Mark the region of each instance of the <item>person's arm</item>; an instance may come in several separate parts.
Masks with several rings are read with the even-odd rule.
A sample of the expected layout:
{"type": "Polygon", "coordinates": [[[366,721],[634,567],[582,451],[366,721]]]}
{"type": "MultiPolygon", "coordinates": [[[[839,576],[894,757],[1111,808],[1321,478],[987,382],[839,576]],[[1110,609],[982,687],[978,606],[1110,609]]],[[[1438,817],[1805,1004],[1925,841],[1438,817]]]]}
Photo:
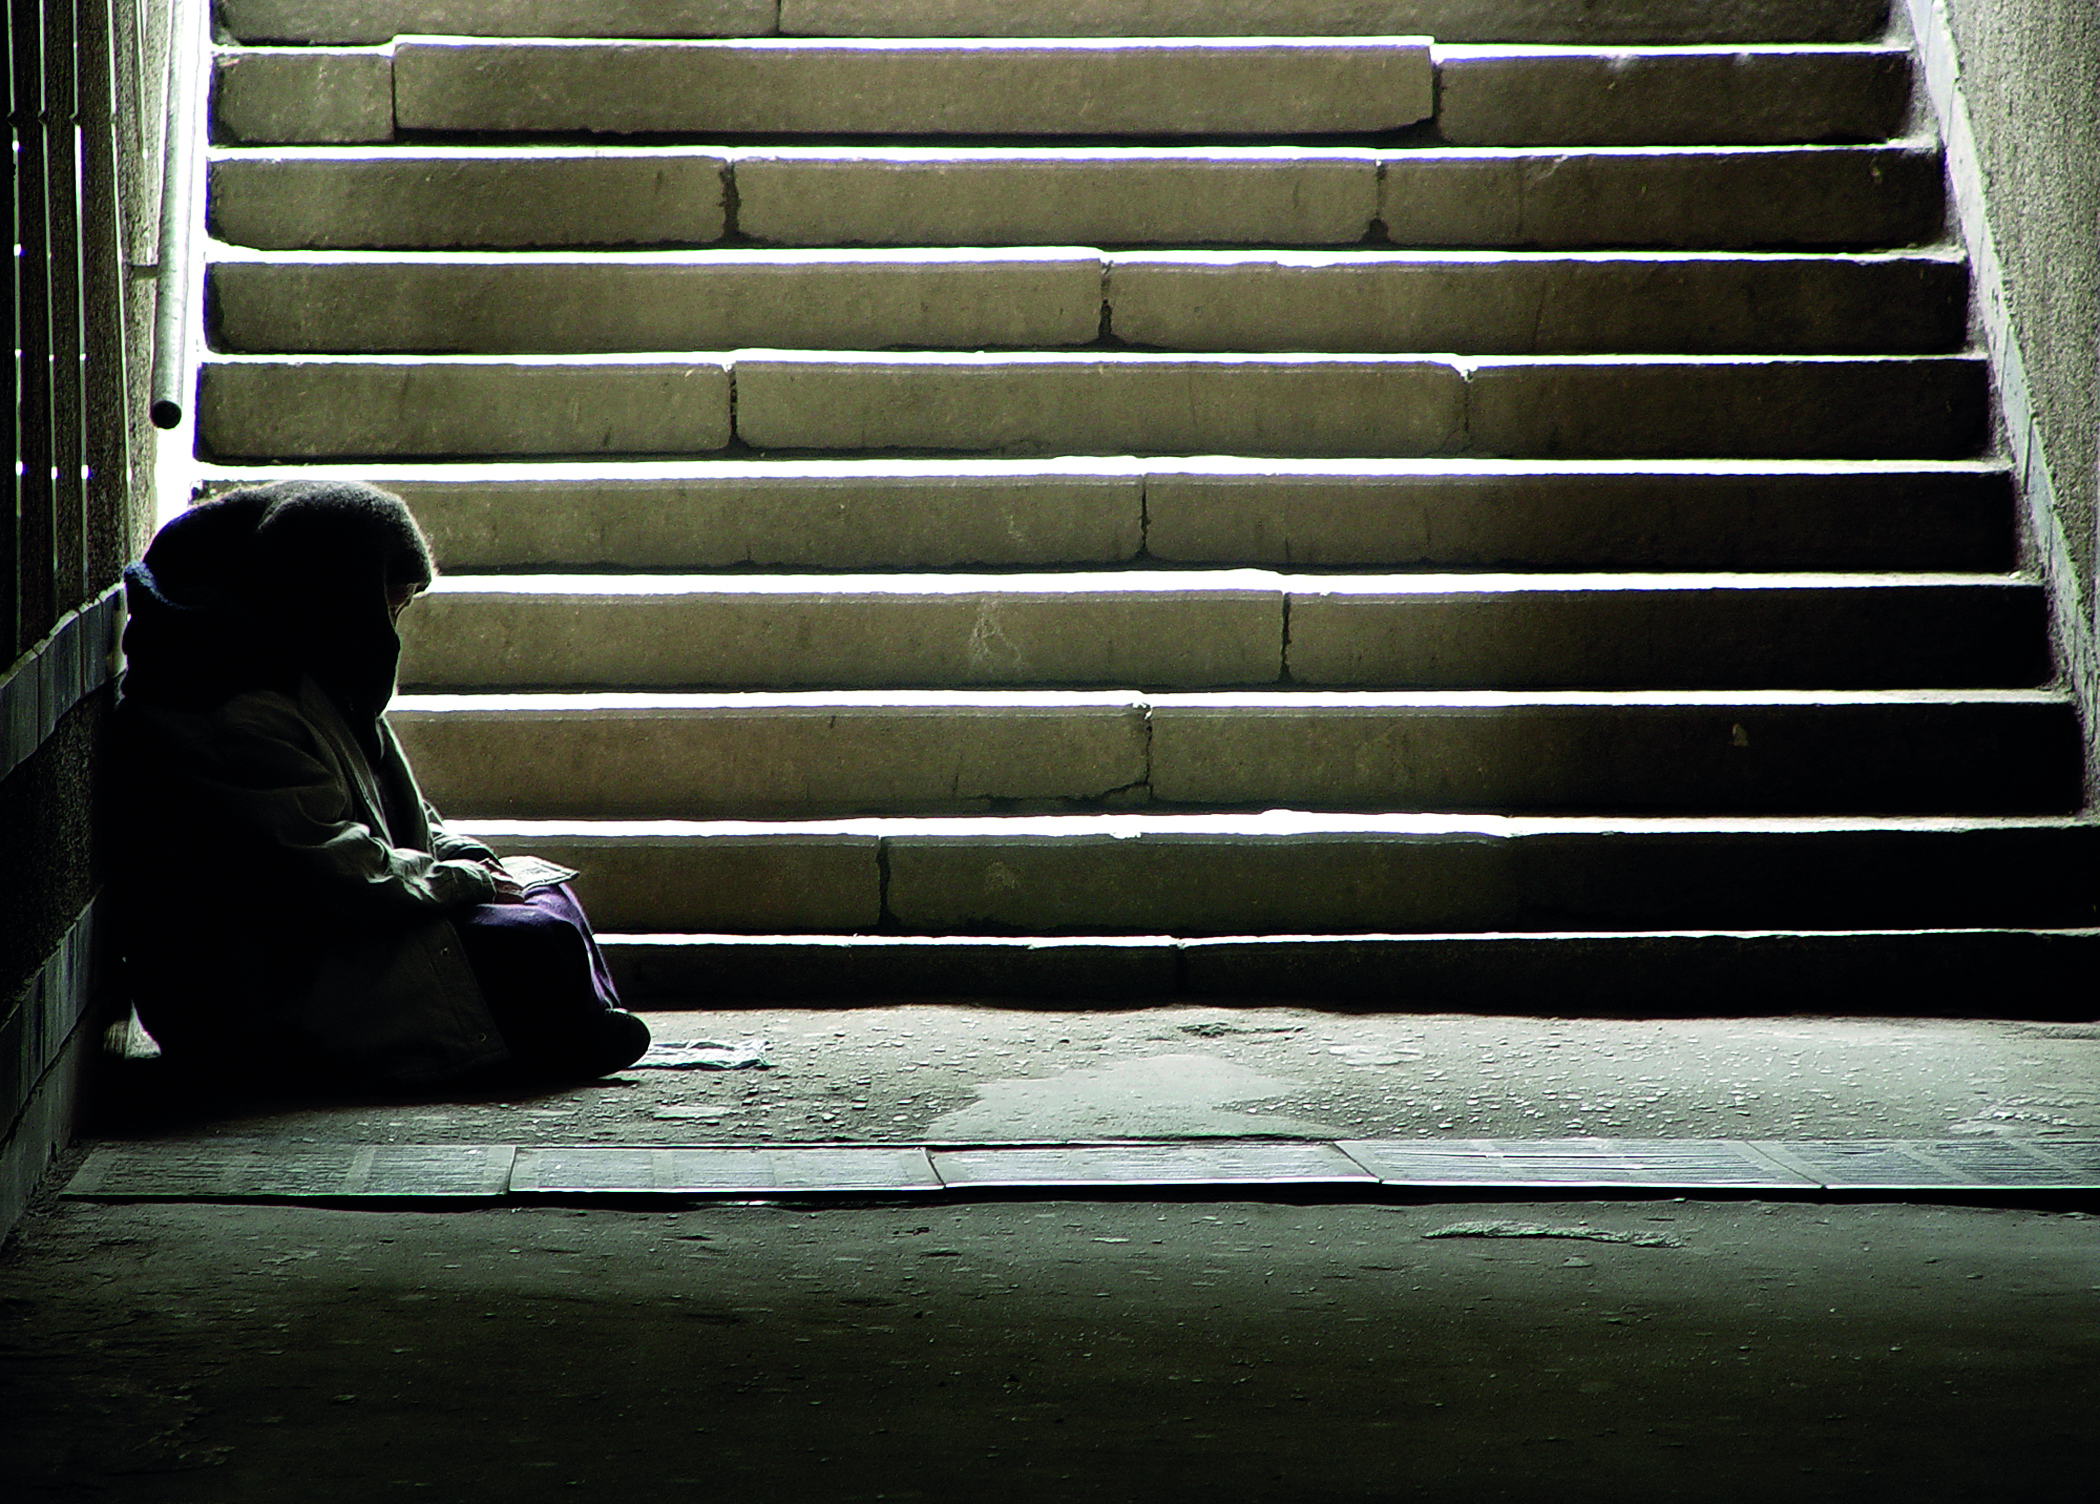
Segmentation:
{"type": "Polygon", "coordinates": [[[476,860],[391,846],[357,815],[348,775],[309,724],[280,696],[259,694],[236,697],[214,719],[213,732],[188,776],[214,820],[268,848],[285,865],[287,876],[313,890],[317,898],[342,905],[347,917],[428,914],[492,900],[499,890],[496,875],[476,860]]]}
{"type": "Polygon", "coordinates": [[[451,830],[434,807],[425,800],[423,808],[430,832],[433,853],[441,859],[453,859],[480,862],[491,862],[498,859],[498,854],[485,844],[451,830]]]}

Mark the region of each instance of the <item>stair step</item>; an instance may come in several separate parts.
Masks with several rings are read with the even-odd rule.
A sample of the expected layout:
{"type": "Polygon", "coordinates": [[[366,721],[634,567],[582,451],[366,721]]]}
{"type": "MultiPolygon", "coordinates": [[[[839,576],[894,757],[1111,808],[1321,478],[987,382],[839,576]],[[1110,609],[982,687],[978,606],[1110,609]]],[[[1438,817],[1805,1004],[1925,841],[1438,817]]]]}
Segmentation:
{"type": "Polygon", "coordinates": [[[1580,0],[1059,0],[1053,4],[1005,0],[332,0],[217,0],[216,19],[227,35],[241,41],[354,44],[422,34],[541,37],[855,36],[1046,36],[1426,34],[1448,39],[1597,43],[1767,41],[1858,41],[1878,32],[1886,15],[1886,0],[1645,0],[1602,7],[1580,0]]]}
{"type": "Polygon", "coordinates": [[[1763,40],[1856,41],[1880,31],[1886,16],[1886,0],[1621,0],[1602,6],[1591,0],[780,0],[780,28],[784,33],[845,36],[922,35],[1356,34],[1417,33],[1452,39],[1546,42],[1683,42],[1763,40]]]}
{"type": "Polygon", "coordinates": [[[2029,687],[2049,680],[2045,594],[2037,584],[2001,576],[1745,575],[1286,575],[1254,571],[1134,571],[1032,575],[742,576],[445,576],[405,621],[402,683],[410,687],[737,688],[1045,685],[1188,688],[1286,685],[1412,688],[1877,687],[2029,687]]]}
{"type": "Polygon", "coordinates": [[[207,273],[214,347],[226,351],[324,353],[585,353],[737,348],[1059,347],[1092,345],[1100,338],[1164,350],[1529,353],[1858,353],[1951,351],[1966,342],[1968,289],[1965,261],[1950,253],[1858,255],[1343,251],[1102,253],[1087,247],[998,251],[692,251],[597,253],[218,252],[207,273]]]}
{"type": "Polygon", "coordinates": [[[1121,815],[858,819],[818,822],[468,820],[457,827],[506,851],[531,851],[583,870],[577,886],[599,927],[612,932],[848,933],[882,928],[920,934],[1294,935],[1365,932],[2074,927],[2094,924],[2100,827],[2074,819],[1509,817],[1485,815],[1338,816],[1276,811],[1258,815],[1121,815]]]}
{"type": "Polygon", "coordinates": [[[1804,147],[1377,150],[1305,147],[985,148],[409,147],[215,151],[209,162],[208,223],[222,241],[268,249],[708,245],[730,232],[727,204],[734,193],[737,233],[761,243],[808,246],[1171,245],[1341,246],[1363,243],[1375,228],[1401,246],[1833,248],[1923,245],[1941,238],[1943,194],[1938,152],[1926,145],[1804,147]]]}
{"type": "Polygon", "coordinates": [[[403,131],[706,135],[711,134],[932,135],[1279,135],[1383,133],[1426,119],[1433,109],[1433,75],[1428,38],[1296,38],[997,40],[786,39],[634,41],[403,39],[392,50],[394,126],[403,131]]]}
{"type": "Polygon", "coordinates": [[[2071,700],[2047,691],[1664,693],[997,694],[893,691],[873,694],[400,696],[390,714],[430,797],[456,817],[766,817],[1156,806],[1540,812],[2068,812],[2082,802],[2081,735],[2071,700]]]}
{"type": "Polygon", "coordinates": [[[1387,456],[1457,454],[1576,457],[1962,458],[1976,453],[1988,432],[1988,368],[1980,357],[1511,357],[1470,360],[1401,355],[1239,355],[1096,352],[1003,354],[744,351],[708,355],[509,357],[221,356],[200,367],[198,452],[221,460],[708,453],[738,440],[758,450],[1387,456]]]}
{"type": "Polygon", "coordinates": [[[1103,38],[1099,40],[500,40],[407,37],[390,48],[249,48],[218,56],[213,109],[223,138],[252,144],[390,140],[401,132],[522,132],[526,134],[769,134],[898,137],[1103,137],[1231,137],[1235,134],[1380,134],[1430,119],[1448,145],[1630,145],[1879,140],[1903,128],[1911,90],[1908,51],[1898,46],[1728,46],[1649,48],[1430,46],[1427,38],[1103,38]]]}
{"type": "Polygon", "coordinates": [[[1671,931],[1441,934],[1346,934],[1184,938],[1153,936],[925,936],[846,934],[601,934],[599,938],[626,1001],[653,1007],[716,1007],[742,999],[887,997],[1144,998],[1315,998],[1405,1010],[1653,1017],[1825,1012],[1841,1016],[1879,1007],[1906,1013],[2032,1019],[2050,998],[2080,998],[2100,953],[2100,928],[1811,931],[1671,931]]]}
{"type": "Polygon", "coordinates": [[[263,483],[292,473],[368,480],[407,498],[446,570],[673,569],[920,570],[967,566],[1242,565],[1472,569],[2007,572],[2015,567],[2015,506],[2009,470],[2000,461],[1317,461],[1052,459],[733,461],[212,469],[213,486],[263,483]]]}
{"type": "Polygon", "coordinates": [[[1910,57],[1903,46],[1750,48],[1736,45],[1664,49],[1448,46],[1435,48],[1437,92],[1435,123],[1439,139],[1456,146],[1712,144],[1879,140],[1901,133],[1910,99],[1910,57]]]}
{"type": "Polygon", "coordinates": [[[1880,140],[1902,130],[1910,95],[1909,55],[1904,47],[1799,45],[1646,48],[1439,46],[1433,54],[1426,36],[1353,38],[855,39],[609,40],[406,37],[390,47],[243,49],[216,58],[215,125],[221,140],[258,145],[391,140],[403,132],[711,136],[1234,136],[1379,135],[1432,119],[1436,138],[1455,146],[1731,144],[1880,140]]]}

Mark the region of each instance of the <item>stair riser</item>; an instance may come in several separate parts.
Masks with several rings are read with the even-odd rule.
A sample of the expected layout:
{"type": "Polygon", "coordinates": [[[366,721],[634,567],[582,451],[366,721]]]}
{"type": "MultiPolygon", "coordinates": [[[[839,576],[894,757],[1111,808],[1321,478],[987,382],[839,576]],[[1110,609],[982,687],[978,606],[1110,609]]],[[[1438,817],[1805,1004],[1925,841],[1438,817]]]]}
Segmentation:
{"type": "Polygon", "coordinates": [[[1564,0],[1094,0],[1022,3],[1017,0],[539,0],[345,0],[319,7],[307,0],[219,0],[216,17],[230,36],[248,42],[378,43],[399,35],[671,37],[793,35],[822,36],[1161,36],[1424,34],[1452,40],[1611,44],[1746,41],[1859,41],[1878,32],[1886,11],[1884,0],[1655,0],[1601,7],[1564,0]]]}
{"type": "Polygon", "coordinates": [[[686,477],[642,481],[588,475],[447,481],[368,476],[408,499],[445,569],[653,568],[920,569],[975,565],[1094,565],[1152,560],[1163,563],[1469,568],[2008,571],[2014,567],[2012,498],[2006,474],[1918,469],[1796,474],[1567,471],[1320,475],[1278,467],[1274,474],[1148,474],[1134,464],[1126,472],[1096,475],[999,472],[875,476],[689,472],[686,477]]]}
{"type": "Polygon", "coordinates": [[[1838,53],[1719,50],[1708,53],[1632,53],[1514,54],[1486,49],[1438,48],[1436,129],[1441,140],[1455,146],[1741,144],[1885,139],[1901,133],[1910,97],[1909,55],[1900,49],[1838,53]]]}
{"type": "Polygon", "coordinates": [[[642,134],[1144,134],[1197,135],[1370,133],[1405,127],[1431,114],[1433,75],[1427,42],[1376,41],[1106,42],[1091,45],[759,42],[517,43],[440,40],[400,42],[393,54],[393,114],[398,129],[414,131],[642,134]]]}
{"type": "Polygon", "coordinates": [[[503,850],[530,850],[584,870],[578,888],[600,928],[627,932],[842,933],[889,927],[928,934],[1290,934],[1682,928],[1814,928],[2091,925],[2095,919],[2093,832],[2088,829],[1546,834],[1422,837],[1142,837],[1085,839],[854,835],[601,837],[481,831],[503,850]]]}
{"type": "Polygon", "coordinates": [[[1443,259],[1352,254],[1309,265],[1253,258],[1100,256],[1077,250],[992,259],[784,257],[734,253],[648,261],[301,262],[219,261],[208,280],[215,349],[260,352],[592,353],[762,347],[822,349],[1092,346],[1101,335],[1138,347],[1196,351],[1454,351],[1466,353],[1921,353],[1956,349],[1965,341],[1968,291],[1965,266],[1948,259],[1443,259]]]}
{"type": "Polygon", "coordinates": [[[659,687],[1097,685],[1111,688],[1300,685],[1412,688],[2025,686],[2048,679],[2045,598],[2032,585],[1851,586],[1841,588],[1512,590],[1424,595],[1334,594],[1231,589],[1048,593],[1025,589],[947,594],[806,593],[518,594],[440,588],[404,622],[403,684],[451,687],[566,686],[659,687]]]}
{"type": "Polygon", "coordinates": [[[1881,140],[1901,132],[1910,95],[1909,58],[1901,49],[1515,52],[1488,48],[1440,48],[1433,71],[1427,46],[1386,40],[1289,42],[1112,41],[1077,47],[1069,43],[515,42],[406,40],[390,49],[244,50],[219,57],[214,102],[219,140],[251,144],[386,142],[403,132],[648,135],[963,136],[1189,136],[1377,134],[1431,119],[1436,138],[1452,146],[1734,144],[1881,140]]]}
{"type": "Polygon", "coordinates": [[[1942,180],[1936,152],[1885,147],[1644,152],[1225,150],[1171,153],[859,151],[535,150],[409,150],[364,154],[234,153],[210,162],[209,225],[220,239],[264,249],[708,245],[724,236],[732,186],[740,233],[762,243],[797,246],[1172,245],[1355,246],[1375,234],[1401,246],[1648,246],[1673,248],[1902,246],[1930,243],[1942,232],[1942,180]]]}
{"type": "Polygon", "coordinates": [[[2068,705],[1621,707],[1370,711],[1120,706],[949,710],[868,708],[542,713],[474,710],[471,700],[447,712],[396,710],[392,716],[430,797],[454,817],[797,818],[842,814],[981,813],[1010,808],[1286,807],[1316,809],[1793,813],[1919,811],[2062,813],[2080,802],[2079,731],[2068,705]]]}
{"type": "MultiPolygon", "coordinates": [[[[1975,453],[1987,434],[1987,368],[1973,357],[1811,360],[1484,360],[1473,365],[1400,357],[1229,358],[1109,355],[896,358],[752,353],[735,356],[734,435],[756,449],[841,452],[920,451],[1095,454],[1673,456],[1958,458],[1975,453]]],[[[730,358],[712,360],[415,362],[369,359],[216,361],[201,369],[198,451],[223,460],[716,452],[731,440],[730,358]]]]}
{"type": "Polygon", "coordinates": [[[1722,1013],[1931,1014],[2085,1021],[2078,1000],[2100,952],[2100,932],[1961,931],[1957,932],[1540,934],[1351,936],[1150,941],[820,936],[806,938],[724,936],[600,937],[624,999],[654,1008],[717,1007],[735,999],[877,997],[1037,998],[1065,1007],[1075,998],[1311,998],[1402,1010],[1536,1013],[1548,997],[1556,1016],[1712,1017],[1722,1013]]]}
{"type": "Polygon", "coordinates": [[[1616,43],[1768,40],[1857,41],[1878,33],[1887,13],[1883,0],[1623,0],[1604,6],[1585,0],[781,0],[779,27],[784,33],[849,36],[1333,34],[1423,34],[1449,40],[1616,43]]]}

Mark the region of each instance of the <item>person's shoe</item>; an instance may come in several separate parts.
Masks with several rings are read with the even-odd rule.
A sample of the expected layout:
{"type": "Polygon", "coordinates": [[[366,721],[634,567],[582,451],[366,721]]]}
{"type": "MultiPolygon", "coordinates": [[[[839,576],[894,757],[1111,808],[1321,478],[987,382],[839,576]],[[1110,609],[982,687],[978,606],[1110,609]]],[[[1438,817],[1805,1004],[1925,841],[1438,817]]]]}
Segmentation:
{"type": "Polygon", "coordinates": [[[607,1011],[588,1038],[580,1041],[573,1061],[577,1079],[593,1079],[625,1069],[641,1058],[651,1044],[651,1033],[644,1020],[631,1012],[616,1009],[607,1011]]]}

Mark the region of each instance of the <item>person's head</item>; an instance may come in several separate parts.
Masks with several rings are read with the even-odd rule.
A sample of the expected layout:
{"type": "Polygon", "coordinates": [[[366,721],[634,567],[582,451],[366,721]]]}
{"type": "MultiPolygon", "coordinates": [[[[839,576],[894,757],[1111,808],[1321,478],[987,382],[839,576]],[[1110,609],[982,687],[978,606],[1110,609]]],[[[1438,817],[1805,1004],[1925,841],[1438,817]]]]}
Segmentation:
{"type": "Polygon", "coordinates": [[[402,608],[432,582],[436,572],[427,543],[402,499],[366,484],[332,480],[288,480],[232,491],[195,506],[160,529],[140,563],[127,573],[133,620],[124,644],[131,661],[125,689],[177,702],[211,704],[245,688],[289,688],[301,673],[310,674],[329,692],[362,735],[391,698],[400,645],[394,626],[402,608]]]}

